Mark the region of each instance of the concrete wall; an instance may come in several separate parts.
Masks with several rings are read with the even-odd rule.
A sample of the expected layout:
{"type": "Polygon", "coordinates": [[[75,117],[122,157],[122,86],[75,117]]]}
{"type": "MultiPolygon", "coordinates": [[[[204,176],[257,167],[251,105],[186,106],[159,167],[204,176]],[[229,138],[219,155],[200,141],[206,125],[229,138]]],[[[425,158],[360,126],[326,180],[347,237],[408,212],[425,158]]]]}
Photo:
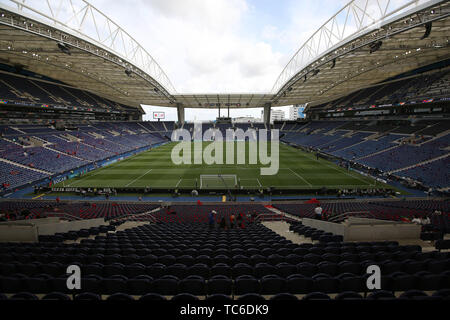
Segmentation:
{"type": "Polygon", "coordinates": [[[47,218],[38,219],[28,220],[22,220],[12,221],[0,222],[0,225],[18,225],[29,224],[36,225],[47,224],[58,223],[60,220],[60,218],[56,217],[49,217],[47,218]]]}
{"type": "Polygon", "coordinates": [[[57,233],[65,233],[71,231],[77,231],[81,229],[88,229],[92,227],[97,227],[105,224],[103,217],[98,219],[92,219],[72,221],[62,221],[58,223],[46,224],[41,224],[37,226],[39,236],[40,235],[53,235],[57,233]]]}
{"type": "Polygon", "coordinates": [[[346,227],[342,224],[318,220],[307,218],[303,218],[302,220],[302,224],[306,226],[313,227],[317,229],[322,230],[326,232],[330,232],[336,235],[340,235],[344,236],[345,228],[346,227]]]}
{"type": "Polygon", "coordinates": [[[381,240],[420,239],[421,226],[416,224],[383,220],[350,217],[347,221],[341,224],[306,218],[301,219],[303,224],[311,227],[338,235],[342,235],[344,237],[344,241],[376,241],[381,240]]]}
{"type": "Polygon", "coordinates": [[[413,224],[403,223],[405,224],[393,224],[389,225],[383,224],[374,225],[376,224],[366,225],[353,225],[346,227],[344,237],[344,241],[368,241],[383,240],[420,239],[421,226],[413,224]]]}
{"type": "Polygon", "coordinates": [[[0,242],[38,242],[38,238],[37,227],[31,224],[2,224],[0,227],[0,242]]]}
{"type": "Polygon", "coordinates": [[[57,233],[65,233],[71,231],[77,231],[81,229],[88,229],[92,227],[97,227],[106,224],[103,218],[72,221],[63,221],[56,217],[50,217],[50,218],[30,220],[25,220],[5,222],[0,223],[0,242],[38,242],[38,235],[53,235],[57,233]]]}

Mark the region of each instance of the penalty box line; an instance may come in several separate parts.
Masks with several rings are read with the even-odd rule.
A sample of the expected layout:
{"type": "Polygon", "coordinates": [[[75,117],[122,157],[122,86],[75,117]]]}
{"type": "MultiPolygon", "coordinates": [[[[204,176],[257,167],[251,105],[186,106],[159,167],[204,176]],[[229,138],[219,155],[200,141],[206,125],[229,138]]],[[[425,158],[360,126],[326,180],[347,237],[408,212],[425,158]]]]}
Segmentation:
{"type": "Polygon", "coordinates": [[[305,179],[300,175],[298,174],[290,168],[287,168],[298,177],[305,182],[311,187],[312,187],[312,184],[311,184],[305,179]]]}
{"type": "Polygon", "coordinates": [[[126,184],[125,187],[127,187],[131,184],[135,182],[144,176],[148,173],[154,169],[150,169],[143,174],[138,177],[130,182],[131,183],[126,184]]]}

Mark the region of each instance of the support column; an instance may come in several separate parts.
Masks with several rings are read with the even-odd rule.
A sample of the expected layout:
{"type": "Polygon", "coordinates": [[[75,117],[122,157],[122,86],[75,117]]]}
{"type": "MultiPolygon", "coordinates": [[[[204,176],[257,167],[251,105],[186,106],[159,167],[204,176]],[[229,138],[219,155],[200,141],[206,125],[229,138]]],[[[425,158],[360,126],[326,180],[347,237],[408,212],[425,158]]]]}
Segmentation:
{"type": "Polygon", "coordinates": [[[270,127],[271,111],[271,105],[272,104],[268,103],[264,106],[264,118],[263,120],[267,127],[268,128],[270,127]]]}
{"type": "Polygon", "coordinates": [[[179,124],[183,124],[185,121],[185,109],[183,105],[181,104],[177,104],[177,110],[178,120],[179,124]]]}

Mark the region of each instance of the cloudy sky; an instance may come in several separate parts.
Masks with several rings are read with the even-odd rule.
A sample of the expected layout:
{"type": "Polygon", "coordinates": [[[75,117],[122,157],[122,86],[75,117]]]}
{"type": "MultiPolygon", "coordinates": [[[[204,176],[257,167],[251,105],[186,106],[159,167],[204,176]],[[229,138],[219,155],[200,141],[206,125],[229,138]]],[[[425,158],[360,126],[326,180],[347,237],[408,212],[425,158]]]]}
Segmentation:
{"type": "MultiPolygon", "coordinates": [[[[102,0],[89,1],[116,22],[141,44],[161,66],[179,93],[269,92],[283,68],[303,42],[321,25],[344,5],[348,0],[178,0],[124,0],[120,1],[102,0]]],[[[197,110],[186,111],[186,120],[211,120],[217,116],[217,110],[197,110]]],[[[261,111],[256,109],[234,111],[231,116],[245,115],[260,116],[261,111]]],[[[176,109],[165,108],[167,120],[176,120],[176,109]]],[[[163,109],[152,107],[145,107],[148,120],[152,111],[158,111],[163,109]]]]}

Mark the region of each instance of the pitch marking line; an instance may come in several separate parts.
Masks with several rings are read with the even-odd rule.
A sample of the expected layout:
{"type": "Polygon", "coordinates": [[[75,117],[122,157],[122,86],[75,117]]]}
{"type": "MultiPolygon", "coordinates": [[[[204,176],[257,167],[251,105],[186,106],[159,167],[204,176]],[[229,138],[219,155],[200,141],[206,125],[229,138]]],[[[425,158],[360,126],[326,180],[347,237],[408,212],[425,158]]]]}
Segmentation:
{"type": "Polygon", "coordinates": [[[32,198],[32,200],[39,198],[45,195],[47,193],[43,193],[39,195],[32,198]]]}
{"type": "Polygon", "coordinates": [[[294,171],[290,168],[287,168],[298,177],[305,182],[311,187],[312,187],[312,184],[311,184],[307,181],[301,176],[294,171]]]}
{"type": "Polygon", "coordinates": [[[259,180],[258,178],[256,179],[260,187],[262,187],[262,185],[259,180]]]}
{"type": "Polygon", "coordinates": [[[362,182],[366,184],[366,186],[373,186],[373,184],[372,184],[367,181],[365,181],[360,178],[342,170],[338,167],[335,167],[327,163],[324,163],[316,159],[308,154],[304,156],[307,157],[311,159],[317,161],[315,162],[321,163],[335,170],[355,179],[357,179],[362,182]]]}
{"type": "Polygon", "coordinates": [[[128,186],[141,178],[154,169],[150,169],[143,174],[129,183],[125,185],[125,187],[129,187],[128,186]]]}
{"type": "Polygon", "coordinates": [[[85,179],[90,178],[97,175],[101,173],[103,173],[103,168],[100,168],[96,170],[100,170],[99,171],[95,173],[90,175],[89,173],[87,174],[79,180],[75,181],[72,183],[68,185],[67,186],[67,187],[71,187],[75,184],[77,184],[85,179]]]}
{"type": "Polygon", "coordinates": [[[350,177],[357,179],[362,182],[369,186],[373,186],[373,184],[372,184],[367,181],[365,181],[362,179],[347,172],[332,166],[328,164],[325,165],[335,170],[336,171],[340,172],[350,177]]]}

